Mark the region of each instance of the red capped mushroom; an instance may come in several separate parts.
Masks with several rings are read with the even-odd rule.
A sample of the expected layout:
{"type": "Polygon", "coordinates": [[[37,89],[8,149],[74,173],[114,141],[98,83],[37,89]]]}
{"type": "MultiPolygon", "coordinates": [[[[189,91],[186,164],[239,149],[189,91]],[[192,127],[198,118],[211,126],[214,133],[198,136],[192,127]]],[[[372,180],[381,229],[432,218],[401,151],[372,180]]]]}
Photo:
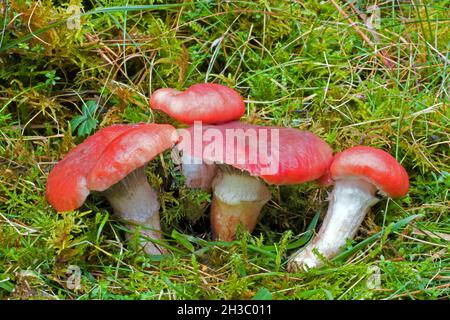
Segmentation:
{"type": "Polygon", "coordinates": [[[220,168],[212,183],[213,197],[211,205],[211,224],[214,238],[229,241],[234,239],[239,223],[251,232],[254,228],[262,208],[270,199],[271,193],[265,183],[280,185],[289,184],[297,184],[317,179],[323,175],[328,167],[332,157],[331,148],[320,138],[309,132],[288,128],[268,127],[244,124],[239,122],[233,122],[215,126],[203,126],[198,130],[196,125],[180,133],[181,142],[176,146],[179,150],[193,158],[202,159],[211,163],[217,163],[220,168]]]}
{"type": "Polygon", "coordinates": [[[339,254],[346,244],[347,239],[352,239],[370,207],[379,201],[376,195],[377,191],[383,195],[394,198],[404,196],[409,190],[409,180],[407,172],[390,154],[382,150],[365,146],[356,146],[335,155],[330,167],[331,178],[336,182],[330,197],[328,211],[321,227],[317,235],[307,246],[296,253],[290,259],[288,269],[293,272],[322,266],[324,262],[321,258],[330,259],[339,254]],[[320,255],[315,254],[316,249],[320,255]]]}
{"type": "MultiPolygon", "coordinates": [[[[185,184],[187,187],[200,189],[206,192],[210,192],[212,187],[212,182],[217,174],[218,170],[217,166],[213,163],[208,163],[202,162],[202,158],[196,158],[192,156],[187,153],[183,153],[180,158],[181,170],[185,178],[185,184]]],[[[178,155],[179,151],[175,145],[175,151],[178,155]]]]}
{"type": "MultiPolygon", "coordinates": [[[[212,83],[206,83],[202,84],[196,84],[184,91],[180,91],[170,88],[157,89],[152,95],[150,101],[150,106],[154,109],[162,110],[163,111],[178,121],[188,124],[198,121],[204,124],[217,124],[224,123],[239,119],[245,112],[245,104],[238,92],[226,86],[212,83]]],[[[181,166],[182,172],[186,179],[185,185],[192,188],[198,188],[210,193],[213,178],[217,173],[217,165],[204,163],[201,158],[195,158],[185,153],[178,159],[181,166]]],[[[175,152],[180,151],[175,148],[175,152]]]]}
{"type": "MultiPolygon", "coordinates": [[[[175,128],[169,125],[151,124],[137,124],[133,125],[115,125],[102,129],[69,152],[52,170],[48,177],[46,188],[46,196],[50,204],[58,211],[65,211],[74,210],[81,206],[91,191],[97,191],[106,197],[117,215],[129,223],[132,229],[137,225],[142,226],[141,235],[154,239],[161,239],[159,212],[159,203],[156,193],[148,183],[145,172],[145,165],[156,156],[172,146],[178,140],[175,128]]],[[[162,248],[149,241],[142,241],[145,252],[152,254],[158,254],[162,252],[162,248]]]]}
{"type": "Polygon", "coordinates": [[[195,121],[200,121],[206,124],[216,124],[223,123],[239,119],[245,113],[245,104],[238,92],[226,86],[212,83],[194,84],[185,91],[180,91],[170,88],[164,88],[156,90],[152,95],[150,101],[151,108],[161,110],[180,122],[191,124],[195,121]]]}

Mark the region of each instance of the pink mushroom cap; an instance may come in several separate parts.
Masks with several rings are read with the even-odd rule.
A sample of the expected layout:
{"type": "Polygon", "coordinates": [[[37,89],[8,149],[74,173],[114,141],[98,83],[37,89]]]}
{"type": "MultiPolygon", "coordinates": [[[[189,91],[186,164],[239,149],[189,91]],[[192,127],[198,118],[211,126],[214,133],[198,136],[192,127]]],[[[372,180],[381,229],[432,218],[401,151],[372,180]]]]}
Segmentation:
{"type": "Polygon", "coordinates": [[[184,91],[180,91],[170,88],[157,89],[152,95],[150,101],[151,108],[161,110],[178,121],[191,125],[195,121],[201,121],[205,124],[214,124],[223,123],[239,119],[245,113],[245,104],[238,92],[226,86],[212,83],[206,83],[202,84],[197,84],[193,85],[184,91]]]}
{"type": "Polygon", "coordinates": [[[324,175],[330,164],[332,157],[332,151],[328,144],[311,132],[288,128],[251,125],[236,121],[220,125],[210,126],[202,126],[201,139],[204,141],[200,141],[202,148],[198,148],[199,144],[195,137],[195,126],[186,129],[180,133],[180,142],[177,147],[183,152],[187,152],[192,157],[211,163],[226,164],[247,172],[253,176],[258,176],[270,184],[281,185],[298,184],[317,179],[324,175]],[[236,139],[227,139],[227,134],[232,135],[251,138],[241,140],[238,144],[236,139]],[[224,138],[217,141],[211,136],[220,136],[224,138]],[[209,152],[213,149],[221,149],[216,152],[209,152]],[[274,138],[278,134],[278,139],[274,138]]]}
{"type": "Polygon", "coordinates": [[[169,148],[178,140],[175,128],[170,125],[162,124],[146,124],[142,123],[131,125],[115,125],[102,129],[69,152],[63,159],[57,163],[48,176],[46,191],[47,201],[58,211],[65,211],[74,210],[81,206],[91,191],[103,191],[118,182],[131,172],[151,160],[160,153],[169,148]]]}
{"type": "Polygon", "coordinates": [[[355,178],[362,179],[376,186],[378,190],[387,195],[394,198],[403,196],[408,192],[409,186],[409,178],[406,171],[397,160],[388,153],[382,150],[376,148],[365,146],[356,146],[336,154],[330,168],[331,175],[333,180],[344,179],[350,179],[355,178]]]}

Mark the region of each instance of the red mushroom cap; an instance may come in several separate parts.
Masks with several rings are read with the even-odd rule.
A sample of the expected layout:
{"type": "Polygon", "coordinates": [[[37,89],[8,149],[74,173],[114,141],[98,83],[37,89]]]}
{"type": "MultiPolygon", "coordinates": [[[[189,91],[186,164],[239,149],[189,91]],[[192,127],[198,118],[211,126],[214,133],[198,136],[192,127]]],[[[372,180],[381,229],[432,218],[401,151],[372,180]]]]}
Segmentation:
{"type": "MultiPolygon", "coordinates": [[[[331,175],[330,168],[328,168],[324,174],[317,180],[318,185],[323,188],[326,188],[334,184],[334,182],[331,175]]],[[[330,163],[331,166],[333,159],[330,163]]]]}
{"type": "Polygon", "coordinates": [[[388,153],[382,150],[376,148],[365,146],[356,146],[335,155],[330,169],[333,180],[352,178],[359,178],[371,183],[377,187],[380,191],[393,198],[403,196],[408,192],[409,186],[409,179],[406,171],[397,160],[388,153]]]}
{"type": "Polygon", "coordinates": [[[199,143],[195,139],[195,126],[191,127],[180,133],[181,142],[178,144],[178,148],[194,157],[211,162],[226,164],[245,171],[251,175],[260,177],[270,184],[282,185],[291,184],[297,184],[317,179],[325,173],[330,164],[332,157],[332,151],[328,144],[312,133],[291,128],[271,127],[243,124],[238,121],[214,126],[202,126],[202,133],[202,148],[194,148],[199,143]],[[213,153],[206,152],[211,146],[216,147],[215,139],[211,139],[207,131],[220,133],[224,140],[219,144],[223,149],[213,153]],[[240,137],[252,137],[256,140],[246,139],[241,143],[226,138],[227,132],[240,137]],[[272,165],[276,166],[275,170],[268,170],[272,165]],[[274,133],[278,133],[278,142],[275,138],[274,133]]]}
{"type": "Polygon", "coordinates": [[[180,91],[170,88],[158,89],[152,95],[150,101],[150,106],[154,109],[162,110],[175,119],[186,124],[191,124],[195,121],[201,121],[205,124],[212,124],[223,123],[239,119],[245,113],[245,104],[241,96],[235,90],[223,85],[211,83],[196,84],[184,91],[180,91]]]}
{"type": "Polygon", "coordinates": [[[167,149],[171,148],[177,140],[175,128],[170,125],[162,124],[149,124],[127,132],[118,137],[107,146],[87,177],[88,186],[90,190],[103,191],[121,180],[132,171],[142,166],[167,149]]]}
{"type": "Polygon", "coordinates": [[[48,177],[46,189],[46,196],[50,204],[58,211],[66,211],[73,210],[81,206],[89,194],[90,190],[103,191],[120,180],[133,170],[143,165],[161,152],[171,147],[177,140],[175,128],[169,125],[149,124],[138,124],[134,125],[114,125],[100,130],[95,134],[73,149],[53,168],[48,177]]]}

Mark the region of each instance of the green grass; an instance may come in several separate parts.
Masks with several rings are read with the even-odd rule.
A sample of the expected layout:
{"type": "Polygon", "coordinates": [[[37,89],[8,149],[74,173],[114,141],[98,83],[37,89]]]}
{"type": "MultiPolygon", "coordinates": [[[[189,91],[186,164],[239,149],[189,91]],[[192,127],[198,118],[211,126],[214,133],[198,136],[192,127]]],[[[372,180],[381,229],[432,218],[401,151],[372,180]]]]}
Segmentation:
{"type": "Polygon", "coordinates": [[[0,8],[0,205],[0,299],[232,299],[270,298],[275,299],[448,299],[450,295],[450,198],[450,52],[450,1],[382,1],[380,26],[371,30],[361,15],[372,2],[322,1],[194,1],[168,5],[161,1],[84,1],[80,29],[67,29],[67,3],[60,1],[7,1],[7,6],[0,8]],[[151,184],[160,191],[162,224],[171,254],[151,257],[136,251],[124,241],[125,228],[111,214],[111,209],[101,197],[91,196],[80,211],[57,213],[45,201],[45,185],[48,172],[72,147],[100,128],[116,123],[133,123],[141,121],[178,124],[163,114],[148,109],[148,98],[153,90],[162,87],[188,88],[193,83],[212,81],[228,85],[239,91],[248,103],[244,121],[256,124],[288,126],[311,131],[322,137],[337,151],[360,144],[382,148],[397,158],[410,174],[410,194],[400,199],[382,201],[373,208],[364,221],[356,238],[343,253],[322,269],[306,273],[290,274],[286,272],[286,258],[307,242],[326,211],[327,190],[321,190],[314,184],[273,188],[273,196],[252,236],[243,232],[233,243],[211,242],[208,213],[210,195],[183,187],[183,177],[166,154],[149,165],[148,174],[151,184]],[[81,289],[71,289],[69,269],[74,265],[81,269],[81,289]],[[371,286],[374,269],[381,276],[380,286],[371,286]]]}

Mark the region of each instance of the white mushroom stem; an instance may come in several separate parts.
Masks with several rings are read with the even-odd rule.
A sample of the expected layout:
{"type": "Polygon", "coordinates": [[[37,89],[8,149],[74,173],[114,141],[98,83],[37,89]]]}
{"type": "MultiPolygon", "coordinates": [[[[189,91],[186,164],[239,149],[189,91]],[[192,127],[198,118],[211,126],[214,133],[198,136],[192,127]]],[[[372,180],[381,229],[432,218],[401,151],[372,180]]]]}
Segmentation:
{"type": "MultiPolygon", "coordinates": [[[[148,183],[144,166],[135,170],[129,174],[123,179],[103,192],[102,193],[108,200],[117,215],[126,222],[129,222],[127,227],[133,230],[140,226],[140,235],[141,233],[140,243],[147,254],[160,254],[164,252],[163,248],[148,240],[142,237],[160,240],[162,236],[160,224],[159,210],[160,206],[156,192],[148,183]]],[[[130,239],[133,235],[128,233],[126,238],[130,239]]]]}
{"type": "Polygon", "coordinates": [[[180,161],[181,163],[182,172],[186,179],[185,183],[187,187],[203,189],[203,191],[210,192],[211,190],[212,182],[217,173],[217,166],[214,164],[209,164],[195,158],[189,155],[184,153],[181,157],[180,161]]]}
{"type": "Polygon", "coordinates": [[[264,182],[257,178],[253,177],[219,171],[213,182],[213,196],[211,206],[211,221],[213,236],[216,239],[227,241],[232,241],[235,237],[239,225],[241,225],[250,232],[254,229],[262,208],[271,199],[271,194],[264,182]]]}
{"type": "Polygon", "coordinates": [[[328,211],[321,227],[315,238],[304,248],[295,253],[290,259],[288,270],[294,272],[322,266],[324,262],[320,256],[315,254],[315,250],[324,258],[328,260],[338,255],[345,246],[348,239],[352,240],[370,207],[377,203],[379,199],[375,196],[377,189],[374,185],[365,181],[358,179],[350,179],[346,180],[337,180],[330,197],[328,211]]]}

